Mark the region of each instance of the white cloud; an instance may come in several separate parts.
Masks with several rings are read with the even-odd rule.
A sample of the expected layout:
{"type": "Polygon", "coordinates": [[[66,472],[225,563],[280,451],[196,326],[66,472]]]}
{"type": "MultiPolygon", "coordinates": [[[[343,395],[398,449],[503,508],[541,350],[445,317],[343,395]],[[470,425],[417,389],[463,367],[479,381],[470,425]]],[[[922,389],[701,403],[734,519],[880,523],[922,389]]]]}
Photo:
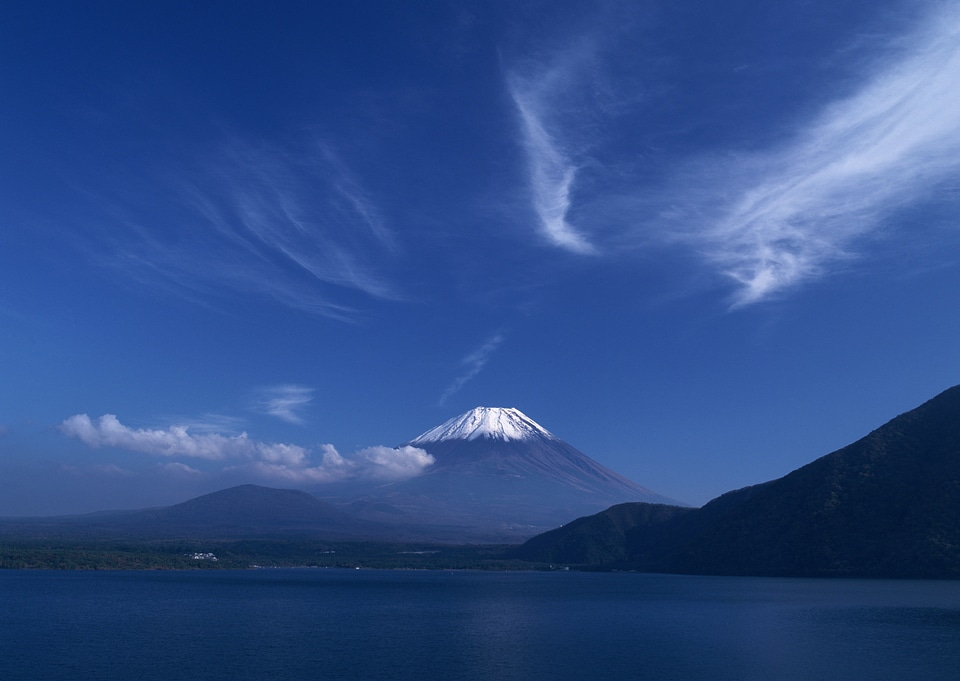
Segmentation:
{"type": "Polygon", "coordinates": [[[200,478],[206,476],[202,471],[179,462],[167,462],[158,464],[157,468],[162,472],[173,477],[180,478],[200,478]]]}
{"type": "MultiPolygon", "coordinates": [[[[781,129],[764,131],[782,142],[744,152],[731,146],[711,154],[670,161],[653,183],[651,169],[619,153],[623,108],[586,102],[594,79],[583,76],[606,72],[594,62],[590,48],[574,48],[567,60],[541,61],[521,76],[511,75],[507,83],[521,122],[533,196],[544,236],[552,243],[572,251],[605,253],[666,245],[691,252],[737,287],[733,306],[750,305],[826,276],[868,255],[874,239],[897,237],[902,228],[895,223],[898,212],[926,201],[956,201],[956,181],[960,173],[960,8],[956,3],[930,3],[934,10],[926,21],[904,35],[887,37],[870,62],[848,63],[848,94],[805,104],[814,114],[781,129]],[[577,141],[579,129],[601,130],[606,139],[589,155],[577,141]],[[570,224],[569,216],[576,215],[577,229],[570,224]],[[579,196],[572,189],[584,185],[579,196]]],[[[640,99],[634,91],[643,80],[631,80],[639,71],[620,61],[617,71],[632,73],[613,88],[624,106],[652,104],[650,92],[640,99]]],[[[655,130],[652,135],[674,132],[655,130]]]]}
{"type": "Polygon", "coordinates": [[[399,251],[396,238],[370,194],[328,145],[306,143],[307,152],[252,145],[233,139],[195,173],[180,168],[164,195],[171,197],[181,212],[176,223],[183,225],[180,234],[171,231],[171,220],[156,226],[150,214],[135,206],[115,207],[108,246],[95,257],[140,282],[205,303],[231,292],[260,294],[292,308],[342,320],[354,319],[356,309],[339,301],[344,290],[357,291],[375,299],[400,300],[402,296],[387,274],[399,251]],[[116,228],[117,219],[126,229],[116,228]]]}
{"type": "Polygon", "coordinates": [[[434,463],[435,459],[423,449],[409,446],[394,448],[379,446],[364,448],[348,456],[341,455],[332,444],[321,445],[322,459],[318,465],[292,466],[279,463],[259,461],[240,467],[262,478],[309,483],[327,483],[351,480],[368,480],[382,482],[399,481],[417,476],[434,463]]]}
{"type": "MultiPolygon", "coordinates": [[[[174,425],[164,429],[133,429],[122,424],[115,415],[105,414],[94,423],[87,414],[77,414],[63,421],[59,428],[65,435],[78,439],[93,448],[110,447],[157,456],[196,458],[214,461],[240,460],[246,463],[229,466],[251,472],[261,477],[313,482],[332,482],[353,479],[364,479],[384,481],[404,479],[415,476],[434,463],[434,458],[422,449],[408,446],[395,448],[378,446],[362,449],[349,456],[341,455],[333,445],[320,445],[319,462],[315,462],[310,450],[297,445],[282,443],[267,443],[251,440],[245,432],[235,436],[224,436],[214,433],[192,434],[186,426],[174,425]]],[[[163,471],[183,476],[202,475],[200,471],[179,462],[164,464],[163,471]]]]}
{"type": "Polygon", "coordinates": [[[361,477],[384,481],[410,478],[420,473],[435,462],[434,457],[422,449],[408,445],[396,448],[381,446],[370,447],[359,450],[355,455],[355,460],[362,472],[361,477]]]}
{"type": "Polygon", "coordinates": [[[443,406],[448,399],[458,392],[464,385],[478,374],[484,368],[490,357],[499,347],[505,339],[505,335],[501,330],[493,335],[479,348],[465,357],[461,362],[465,370],[445,389],[439,401],[439,405],[443,406]]]}
{"type": "Polygon", "coordinates": [[[880,230],[896,209],[931,197],[939,183],[960,173],[960,30],[960,13],[955,8],[909,38],[905,56],[875,67],[857,93],[826,106],[820,116],[794,135],[794,142],[735,162],[721,172],[729,179],[715,186],[716,193],[729,195],[734,188],[736,200],[726,204],[725,212],[695,236],[709,258],[741,286],[736,302],[747,305],[825,273],[827,266],[855,254],[858,239],[880,230]]]}
{"type": "Polygon", "coordinates": [[[135,472],[121,467],[114,464],[104,464],[91,467],[92,470],[101,475],[112,477],[119,477],[124,478],[137,476],[135,472]]]}
{"type": "Polygon", "coordinates": [[[731,149],[679,163],[660,186],[636,187],[629,196],[593,196],[592,212],[624,226],[628,249],[657,243],[683,247],[699,255],[711,268],[736,284],[733,306],[750,305],[784,293],[867,258],[875,240],[898,238],[908,227],[896,223],[899,211],[931,201],[956,201],[955,183],[960,174],[960,11],[953,5],[936,13],[911,34],[887,39],[884,55],[860,70],[860,85],[847,90],[852,94],[821,103],[817,113],[778,134],[784,142],[746,153],[731,149]]]}
{"type": "Polygon", "coordinates": [[[314,389],[305,386],[289,384],[267,387],[260,390],[256,402],[256,406],[258,410],[284,421],[295,424],[302,424],[304,420],[300,412],[305,407],[312,401],[314,389]]]}
{"type": "Polygon", "coordinates": [[[166,421],[176,423],[185,427],[192,433],[228,433],[239,434],[244,428],[245,420],[239,417],[222,414],[209,413],[198,417],[170,416],[162,419],[166,421]]]}
{"type": "Polygon", "coordinates": [[[564,153],[557,141],[548,133],[538,112],[538,103],[531,94],[515,83],[510,91],[520,117],[523,145],[526,153],[533,206],[538,217],[542,233],[546,239],[554,245],[576,253],[586,254],[595,252],[595,248],[567,220],[567,214],[570,207],[570,193],[577,171],[576,167],[564,153]]]}
{"type": "Polygon", "coordinates": [[[593,58],[589,40],[574,45],[568,45],[551,59],[528,63],[524,69],[516,68],[507,76],[507,87],[517,112],[522,144],[526,156],[531,202],[538,219],[541,234],[550,244],[574,253],[593,254],[597,249],[568,219],[572,190],[578,171],[577,165],[568,146],[571,135],[566,126],[560,123],[569,98],[582,85],[593,80],[586,68],[593,58]]]}
{"type": "Polygon", "coordinates": [[[61,431],[70,437],[74,437],[95,448],[107,446],[154,455],[174,457],[178,456],[214,460],[242,457],[247,458],[256,458],[271,451],[276,446],[250,440],[246,433],[227,437],[214,433],[192,434],[184,425],[173,425],[166,429],[133,429],[123,425],[114,414],[104,414],[95,424],[87,414],[77,414],[66,419],[60,426],[61,431]]]}

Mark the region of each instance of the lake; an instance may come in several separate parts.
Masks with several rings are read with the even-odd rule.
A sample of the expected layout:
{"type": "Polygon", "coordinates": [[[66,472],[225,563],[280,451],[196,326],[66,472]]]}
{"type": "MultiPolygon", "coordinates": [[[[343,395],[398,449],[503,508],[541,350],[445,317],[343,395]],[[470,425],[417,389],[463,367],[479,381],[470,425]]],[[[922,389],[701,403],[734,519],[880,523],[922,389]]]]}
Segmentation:
{"type": "Polygon", "coordinates": [[[28,680],[325,679],[555,680],[559,679],[730,680],[954,680],[960,669],[960,583],[928,581],[761,579],[632,574],[628,573],[385,571],[321,569],[273,569],[241,571],[109,572],[0,571],[0,679],[28,680]]]}

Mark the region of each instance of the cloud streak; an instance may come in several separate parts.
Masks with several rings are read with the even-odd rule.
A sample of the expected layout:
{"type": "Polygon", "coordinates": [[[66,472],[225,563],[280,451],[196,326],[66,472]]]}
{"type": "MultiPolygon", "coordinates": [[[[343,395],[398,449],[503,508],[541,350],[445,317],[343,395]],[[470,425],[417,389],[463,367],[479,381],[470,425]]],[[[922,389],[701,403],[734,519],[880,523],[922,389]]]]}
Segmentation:
{"type": "Polygon", "coordinates": [[[572,189],[579,169],[566,149],[562,126],[554,125],[555,131],[549,130],[547,112],[563,109],[557,102],[574,90],[572,84],[589,51],[580,46],[564,50],[565,59],[558,59],[548,66],[538,64],[527,76],[515,71],[507,77],[507,88],[517,113],[521,142],[525,153],[531,204],[537,216],[541,235],[552,245],[576,254],[594,254],[597,248],[568,220],[572,189]]]}
{"type": "Polygon", "coordinates": [[[822,275],[830,264],[853,257],[857,240],[882,228],[898,209],[930,198],[937,184],[960,173],[960,17],[955,8],[911,36],[902,58],[876,67],[856,94],[828,105],[814,121],[797,132],[792,143],[731,163],[724,174],[734,180],[714,187],[716,194],[728,195],[736,188],[736,200],[725,205],[725,212],[693,236],[707,257],[741,287],[734,303],[745,306],[822,275]]]}
{"type": "Polygon", "coordinates": [[[465,357],[461,362],[464,370],[446,389],[441,396],[438,404],[442,406],[455,394],[461,390],[464,385],[482,371],[492,355],[505,340],[505,333],[497,332],[492,336],[479,348],[465,357]]]}
{"type": "Polygon", "coordinates": [[[138,281],[203,302],[230,292],[259,294],[291,308],[347,321],[357,316],[353,303],[344,302],[356,293],[379,300],[400,300],[404,297],[387,274],[400,251],[396,238],[369,192],[328,145],[316,144],[305,153],[232,141],[193,173],[182,171],[168,184],[165,199],[180,210],[163,225],[141,210],[126,207],[110,219],[124,223],[126,230],[111,229],[97,257],[102,262],[138,281]]]}
{"type": "MultiPolygon", "coordinates": [[[[902,36],[889,36],[855,77],[860,81],[844,95],[809,104],[814,114],[769,133],[781,142],[747,152],[730,145],[718,151],[682,158],[652,155],[665,165],[651,168],[623,156],[621,149],[631,128],[620,127],[635,102],[657,105],[650,95],[638,97],[636,73],[627,75],[621,58],[616,74],[625,78],[609,89],[620,101],[595,103],[590,88],[612,71],[593,64],[600,51],[573,47],[567,59],[542,60],[506,81],[519,120],[533,203],[544,239],[567,251],[605,255],[678,246],[734,286],[733,308],[759,303],[826,276],[868,255],[872,239],[895,237],[900,231],[895,219],[904,210],[927,201],[952,200],[948,192],[937,195],[937,188],[960,176],[960,11],[953,4],[936,7],[924,23],[902,36]],[[576,139],[579,129],[601,130],[589,157],[576,139]]],[[[657,141],[686,133],[681,120],[679,129],[636,130],[657,141]]],[[[639,126],[651,121],[670,126],[655,116],[631,110],[639,126]]],[[[616,51],[615,28],[604,44],[616,51]]],[[[649,90],[656,93],[660,83],[652,82],[649,90]]]]}
{"type": "Polygon", "coordinates": [[[262,388],[256,400],[256,410],[275,417],[285,422],[300,425],[305,422],[301,412],[313,399],[313,389],[305,386],[290,384],[262,388]]]}
{"type": "Polygon", "coordinates": [[[294,445],[262,443],[252,440],[244,433],[233,436],[224,436],[218,433],[191,434],[187,426],[173,425],[166,429],[134,429],[123,425],[114,414],[105,414],[95,422],[86,414],[78,414],[70,417],[61,423],[60,430],[66,435],[80,440],[92,448],[111,447],[158,456],[195,458],[214,461],[237,458],[247,458],[292,464],[302,463],[306,457],[306,450],[294,445]]]}
{"type": "Polygon", "coordinates": [[[532,205],[537,215],[542,235],[553,245],[572,252],[582,254],[595,253],[595,248],[567,221],[567,214],[571,204],[570,192],[578,170],[558,145],[557,141],[548,133],[538,112],[536,99],[515,84],[510,91],[519,115],[524,149],[528,166],[532,205]]]}
{"type": "MultiPolygon", "coordinates": [[[[164,429],[136,429],[123,425],[115,415],[105,414],[95,422],[86,414],[77,414],[64,420],[58,427],[63,434],[81,441],[92,448],[108,447],[168,458],[183,458],[222,462],[237,461],[224,469],[246,471],[263,478],[310,482],[336,482],[354,479],[384,481],[400,480],[416,476],[434,463],[434,458],[422,449],[408,446],[396,448],[379,446],[364,448],[350,455],[342,455],[330,444],[319,446],[319,458],[307,448],[292,444],[259,442],[250,438],[246,433],[230,436],[213,433],[191,433],[186,426],[174,425],[164,429]]],[[[181,462],[164,464],[164,471],[196,477],[201,472],[181,462]]]]}

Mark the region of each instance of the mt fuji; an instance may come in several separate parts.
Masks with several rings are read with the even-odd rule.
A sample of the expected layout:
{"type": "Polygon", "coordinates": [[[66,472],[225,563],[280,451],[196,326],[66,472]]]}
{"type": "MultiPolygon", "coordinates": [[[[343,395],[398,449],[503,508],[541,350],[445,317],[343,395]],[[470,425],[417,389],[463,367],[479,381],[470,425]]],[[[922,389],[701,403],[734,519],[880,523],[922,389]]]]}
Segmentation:
{"type": "MultiPolygon", "coordinates": [[[[15,519],[12,523],[0,519],[0,535],[86,537],[115,539],[119,537],[166,538],[306,537],[355,541],[482,543],[518,543],[557,527],[624,502],[642,501],[675,506],[683,505],[653,492],[606,468],[568,444],[515,408],[478,407],[424,432],[403,444],[427,452],[434,462],[415,477],[387,483],[360,481],[353,486],[318,486],[309,490],[275,489],[246,484],[214,492],[168,507],[110,511],[58,518],[15,519]]],[[[660,505],[658,512],[677,512],[660,505]]]]}
{"type": "Polygon", "coordinates": [[[450,532],[451,536],[467,534],[476,539],[503,539],[527,536],[544,528],[556,527],[588,513],[594,513],[626,500],[683,505],[641,486],[608,469],[565,442],[515,408],[478,407],[445,422],[402,444],[424,449],[436,462],[416,478],[384,485],[353,499],[347,509],[367,520],[450,532]]]}
{"type": "Polygon", "coordinates": [[[521,412],[515,408],[500,408],[479,407],[451,419],[411,440],[408,444],[415,446],[447,440],[475,440],[481,438],[507,440],[525,440],[540,437],[556,440],[555,436],[521,412]]]}

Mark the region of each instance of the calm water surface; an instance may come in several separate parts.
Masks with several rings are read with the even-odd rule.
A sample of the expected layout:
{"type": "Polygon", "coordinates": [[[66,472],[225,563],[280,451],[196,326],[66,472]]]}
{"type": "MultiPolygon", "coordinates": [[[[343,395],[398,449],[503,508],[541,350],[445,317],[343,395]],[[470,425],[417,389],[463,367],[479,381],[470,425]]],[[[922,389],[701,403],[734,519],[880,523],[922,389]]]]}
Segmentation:
{"type": "Polygon", "coordinates": [[[440,572],[293,569],[287,570],[184,572],[92,572],[0,571],[0,680],[342,679],[543,679],[814,680],[956,679],[960,673],[960,582],[753,579],[625,574],[440,572]]]}

